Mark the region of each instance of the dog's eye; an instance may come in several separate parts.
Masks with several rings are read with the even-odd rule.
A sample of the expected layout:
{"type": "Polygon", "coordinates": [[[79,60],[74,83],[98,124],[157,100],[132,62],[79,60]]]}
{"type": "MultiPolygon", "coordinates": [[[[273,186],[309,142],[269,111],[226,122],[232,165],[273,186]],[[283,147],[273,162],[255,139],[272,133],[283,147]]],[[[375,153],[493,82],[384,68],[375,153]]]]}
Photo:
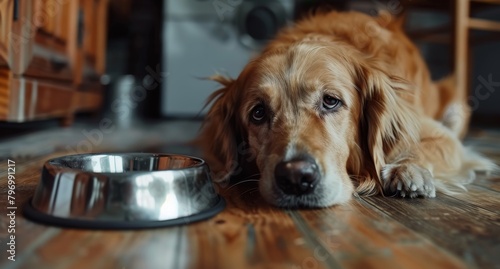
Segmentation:
{"type": "Polygon", "coordinates": [[[326,110],[332,110],[340,106],[341,105],[341,101],[338,99],[329,95],[324,95],[323,100],[323,108],[326,110]]]}
{"type": "Polygon", "coordinates": [[[256,123],[260,123],[265,119],[266,115],[266,111],[264,106],[260,104],[259,104],[252,109],[251,113],[251,117],[252,121],[256,123]]]}

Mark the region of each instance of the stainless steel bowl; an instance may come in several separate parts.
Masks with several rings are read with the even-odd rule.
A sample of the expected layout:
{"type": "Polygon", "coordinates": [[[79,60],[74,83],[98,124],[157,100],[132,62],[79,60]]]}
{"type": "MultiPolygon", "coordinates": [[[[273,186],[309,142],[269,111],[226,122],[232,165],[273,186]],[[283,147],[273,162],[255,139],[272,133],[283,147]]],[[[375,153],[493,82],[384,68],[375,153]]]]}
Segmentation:
{"type": "Polygon", "coordinates": [[[223,209],[225,204],[223,198],[218,195],[211,180],[207,164],[201,159],[183,155],[133,153],[131,154],[94,154],[74,155],[53,159],[46,162],[43,167],[41,180],[32,199],[24,208],[24,213],[28,218],[46,223],[70,227],[113,229],[148,228],[184,224],[212,217],[223,209]]]}

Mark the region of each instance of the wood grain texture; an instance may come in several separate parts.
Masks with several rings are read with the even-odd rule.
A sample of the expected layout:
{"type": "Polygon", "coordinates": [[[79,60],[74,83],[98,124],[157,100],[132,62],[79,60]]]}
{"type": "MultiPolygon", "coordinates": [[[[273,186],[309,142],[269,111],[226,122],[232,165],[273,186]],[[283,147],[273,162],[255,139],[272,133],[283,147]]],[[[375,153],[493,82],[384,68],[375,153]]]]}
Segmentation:
{"type": "Polygon", "coordinates": [[[312,228],[312,232],[331,252],[323,256],[331,255],[344,268],[425,268],[431,265],[447,268],[468,268],[465,264],[445,250],[434,245],[431,240],[425,238],[415,233],[394,219],[375,209],[358,197],[346,205],[323,210],[305,211],[298,213],[305,223],[312,228]]]}
{"type": "Polygon", "coordinates": [[[8,121],[21,122],[42,119],[63,117],[65,123],[71,124],[75,112],[85,110],[96,110],[100,108],[103,96],[102,92],[103,88],[99,83],[99,77],[104,71],[107,7],[107,1],[103,0],[60,1],[56,0],[19,1],[19,17],[16,21],[12,21],[12,12],[13,0],[0,0],[0,65],[7,68],[7,75],[0,74],[0,121],[8,121]],[[85,30],[84,45],[81,49],[77,41],[79,9],[85,16],[85,30]],[[91,93],[78,91],[92,86],[91,93]]]}
{"type": "Polygon", "coordinates": [[[10,97],[10,81],[11,79],[10,74],[7,68],[0,68],[0,119],[5,118],[3,119],[7,118],[9,111],[10,101],[9,103],[10,97]]]}
{"type": "Polygon", "coordinates": [[[36,10],[36,6],[41,1],[18,1],[18,5],[19,15],[18,20],[12,22],[11,29],[7,30],[11,32],[9,63],[10,71],[15,75],[22,75],[30,63],[32,55],[32,46],[34,43],[34,38],[36,31],[36,21],[33,10],[36,10]]]}
{"type": "MultiPolygon", "coordinates": [[[[107,42],[106,35],[107,37],[107,27],[104,27],[103,24],[97,24],[96,29],[95,36],[96,36],[94,49],[95,51],[95,58],[96,60],[95,65],[95,69],[97,73],[102,74],[105,72],[106,64],[106,59],[105,54],[107,42]]],[[[97,10],[98,14],[97,16],[103,20],[101,21],[107,21],[108,17],[109,0],[99,0],[97,10]]]]}
{"type": "Polygon", "coordinates": [[[464,90],[468,88],[467,87],[469,79],[469,68],[468,66],[470,62],[469,55],[469,36],[468,21],[470,10],[470,5],[469,0],[458,0],[455,2],[454,25],[454,75],[455,79],[456,87],[460,92],[465,92],[469,93],[471,90],[464,90]]]}
{"type": "Polygon", "coordinates": [[[497,177],[487,177],[483,175],[484,176],[480,176],[473,184],[474,185],[482,187],[492,191],[495,191],[497,194],[500,193],[500,177],[496,176],[497,177]]]}
{"type": "Polygon", "coordinates": [[[499,266],[499,261],[500,245],[498,239],[500,232],[500,217],[498,210],[492,211],[475,205],[469,201],[475,199],[471,196],[463,196],[459,199],[442,194],[437,199],[412,199],[414,200],[367,198],[363,199],[370,204],[411,229],[416,231],[464,260],[469,268],[494,268],[499,266]]]}
{"type": "MultiPolygon", "coordinates": [[[[266,204],[258,194],[253,184],[237,184],[222,193],[228,203],[227,208],[217,216],[207,222],[202,222],[186,227],[187,243],[187,248],[194,259],[187,264],[189,268],[302,268],[304,261],[314,257],[313,247],[300,242],[302,235],[292,219],[284,211],[266,204]]],[[[320,261],[315,268],[327,268],[320,261]]]]}
{"type": "Polygon", "coordinates": [[[78,91],[72,83],[49,80],[41,80],[34,78],[13,78],[10,71],[0,70],[0,87],[5,86],[5,88],[0,88],[0,120],[21,122],[23,121],[67,116],[79,111],[90,111],[98,109],[102,103],[101,85],[97,84],[93,84],[93,91],[78,91]]]}
{"type": "MultiPolygon", "coordinates": [[[[16,233],[17,262],[13,263],[6,260],[4,249],[0,246],[0,267],[5,269],[16,268],[154,268],[349,268],[500,268],[500,194],[493,189],[476,184],[468,185],[468,192],[452,195],[439,194],[435,199],[401,199],[385,197],[355,197],[347,204],[321,209],[300,210],[275,208],[265,203],[259,194],[255,180],[248,178],[245,182],[233,183],[220,191],[227,201],[227,208],[212,219],[178,227],[130,231],[110,231],[66,229],[39,224],[25,219],[18,210],[16,233]]],[[[38,182],[43,161],[69,152],[59,151],[34,158],[18,160],[16,168],[16,203],[24,203],[32,196],[38,182]]],[[[137,151],[137,147],[128,146],[124,148],[123,144],[102,143],[95,151],[132,150],[137,151]]],[[[6,235],[6,218],[2,211],[0,218],[0,238],[3,242],[6,235]]],[[[151,140],[150,134],[144,133],[134,137],[137,145],[151,140]]],[[[0,180],[0,197],[4,197],[7,189],[5,181],[0,180]]],[[[0,178],[6,178],[5,160],[0,163],[0,178]]],[[[7,204],[6,199],[0,199],[0,207],[3,211],[7,204]]],[[[497,187],[500,182],[494,179],[490,184],[497,187]]],[[[494,141],[486,136],[485,141],[494,141]]]]}
{"type": "Polygon", "coordinates": [[[473,18],[470,18],[468,22],[468,27],[471,29],[479,30],[494,31],[499,32],[500,30],[500,22],[497,22],[489,20],[473,18]]]}
{"type": "Polygon", "coordinates": [[[9,61],[10,43],[10,33],[9,29],[11,28],[13,12],[13,0],[0,0],[0,66],[8,66],[9,61]]]}

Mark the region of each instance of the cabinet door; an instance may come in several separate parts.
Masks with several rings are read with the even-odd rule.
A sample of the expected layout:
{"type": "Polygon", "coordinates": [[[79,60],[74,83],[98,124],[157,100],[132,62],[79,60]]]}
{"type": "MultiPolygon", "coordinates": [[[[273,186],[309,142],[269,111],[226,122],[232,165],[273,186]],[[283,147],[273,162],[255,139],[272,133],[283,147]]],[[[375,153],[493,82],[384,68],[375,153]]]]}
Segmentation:
{"type": "Polygon", "coordinates": [[[64,2],[61,6],[61,12],[58,12],[54,19],[55,22],[54,33],[53,32],[55,38],[64,42],[69,42],[70,32],[77,30],[71,28],[76,28],[76,11],[75,13],[76,5],[69,2],[71,1],[59,1],[60,2],[64,2]]]}
{"type": "Polygon", "coordinates": [[[64,5],[64,1],[48,0],[38,1],[37,0],[38,4],[36,10],[37,16],[34,17],[37,18],[38,30],[39,31],[44,33],[48,36],[53,37],[55,26],[55,22],[56,18],[61,12],[62,6],[64,5]]]}
{"type": "Polygon", "coordinates": [[[10,44],[10,34],[12,30],[13,11],[14,13],[13,4],[14,0],[0,0],[0,66],[4,66],[8,65],[8,59],[10,44]]]}
{"type": "Polygon", "coordinates": [[[71,2],[75,1],[47,0],[22,1],[32,5],[25,10],[25,19],[31,27],[28,38],[30,41],[29,48],[24,57],[28,61],[25,68],[19,72],[21,75],[38,78],[59,80],[64,81],[71,82],[73,78],[72,53],[74,50],[71,49],[72,44],[69,37],[70,33],[72,27],[76,27],[76,18],[72,17],[72,8],[76,10],[76,5],[71,2]]]}
{"type": "Polygon", "coordinates": [[[98,16],[98,5],[99,1],[95,0],[83,0],[84,26],[84,30],[83,49],[85,64],[92,68],[95,72],[96,50],[95,46],[96,34],[96,28],[99,24],[96,22],[101,22],[98,16]]]}
{"type": "Polygon", "coordinates": [[[105,58],[107,35],[107,28],[108,30],[107,18],[109,2],[108,0],[98,0],[97,3],[97,16],[101,23],[96,24],[94,43],[95,42],[94,48],[96,61],[95,64],[96,71],[100,74],[103,74],[105,71],[105,58]]]}
{"type": "Polygon", "coordinates": [[[104,73],[105,69],[105,53],[107,29],[107,12],[108,0],[80,0],[80,24],[81,22],[80,33],[81,57],[82,75],[81,82],[88,81],[96,81],[100,75],[104,73]]]}

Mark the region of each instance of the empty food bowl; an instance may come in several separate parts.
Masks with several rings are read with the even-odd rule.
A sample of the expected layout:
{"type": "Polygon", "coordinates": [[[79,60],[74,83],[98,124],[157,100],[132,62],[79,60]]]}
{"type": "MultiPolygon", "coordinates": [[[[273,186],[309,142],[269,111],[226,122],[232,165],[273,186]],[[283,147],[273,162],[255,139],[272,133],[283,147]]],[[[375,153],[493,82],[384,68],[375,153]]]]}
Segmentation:
{"type": "Polygon", "coordinates": [[[50,224],[68,227],[112,229],[150,228],[184,224],[209,218],[222,211],[225,205],[223,198],[218,195],[211,180],[208,165],[201,159],[183,155],[138,153],[128,154],[88,154],[65,156],[47,161],[43,167],[41,179],[32,198],[24,207],[25,216],[33,220],[50,224]]]}

